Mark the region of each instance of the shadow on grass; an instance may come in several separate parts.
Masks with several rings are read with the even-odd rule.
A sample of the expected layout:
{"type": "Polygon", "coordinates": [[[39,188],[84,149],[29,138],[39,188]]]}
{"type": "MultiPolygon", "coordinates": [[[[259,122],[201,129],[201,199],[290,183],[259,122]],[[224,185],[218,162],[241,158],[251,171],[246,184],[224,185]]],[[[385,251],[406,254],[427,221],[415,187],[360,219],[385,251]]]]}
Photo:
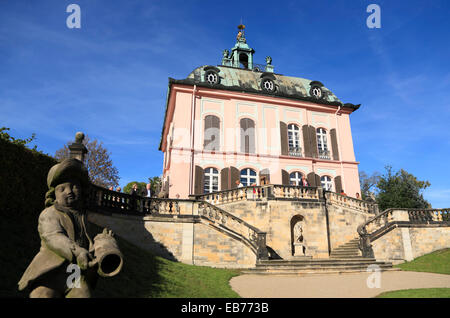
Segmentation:
{"type": "MultiPolygon", "coordinates": [[[[239,271],[195,266],[174,262],[152,254],[136,246],[121,238],[116,236],[120,248],[124,256],[124,265],[122,271],[117,276],[110,278],[99,278],[96,288],[93,292],[93,297],[104,298],[145,298],[149,297],[154,298],[166,297],[177,298],[196,298],[200,297],[229,298],[240,297],[230,288],[229,281],[232,277],[239,275],[239,271]]],[[[0,247],[0,279],[2,283],[0,287],[0,297],[28,297],[27,293],[17,291],[17,284],[25,270],[40,248],[40,240],[37,230],[38,213],[35,218],[5,215],[0,223],[1,242],[0,247]]],[[[93,232],[98,233],[103,229],[91,224],[93,232]]]]}

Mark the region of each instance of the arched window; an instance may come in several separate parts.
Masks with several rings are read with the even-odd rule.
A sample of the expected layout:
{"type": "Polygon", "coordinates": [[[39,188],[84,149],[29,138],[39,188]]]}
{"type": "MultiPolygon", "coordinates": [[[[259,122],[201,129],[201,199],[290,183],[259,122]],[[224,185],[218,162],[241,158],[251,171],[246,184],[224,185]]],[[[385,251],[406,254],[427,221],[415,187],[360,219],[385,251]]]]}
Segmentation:
{"type": "Polygon", "coordinates": [[[209,193],[218,191],[218,187],[219,173],[217,169],[213,168],[206,168],[204,171],[204,193],[209,193]]]}
{"type": "Polygon", "coordinates": [[[244,186],[250,186],[257,183],[257,175],[255,171],[249,168],[247,168],[240,171],[240,181],[243,185],[244,186]]]}
{"type": "Polygon", "coordinates": [[[330,159],[330,153],[328,149],[327,138],[326,130],[323,128],[319,128],[316,130],[317,140],[318,152],[319,158],[324,159],[330,159]]]}
{"type": "Polygon", "coordinates": [[[248,118],[244,118],[240,120],[241,142],[241,152],[246,153],[255,153],[255,126],[254,121],[248,118]]]}
{"type": "Polygon", "coordinates": [[[296,156],[301,157],[302,155],[302,150],[300,146],[300,139],[299,134],[300,130],[298,126],[294,124],[289,124],[288,127],[288,139],[289,155],[292,156],[296,156]]]}
{"type": "Polygon", "coordinates": [[[290,173],[289,177],[290,183],[290,185],[293,185],[298,186],[303,184],[301,182],[303,174],[301,172],[295,171],[297,172],[290,173]]]}
{"type": "Polygon", "coordinates": [[[332,191],[332,186],[333,186],[331,177],[327,176],[323,176],[319,179],[321,180],[321,185],[324,190],[328,191],[332,191]]]}
{"type": "Polygon", "coordinates": [[[218,151],[220,148],[220,122],[219,118],[213,115],[206,115],[204,121],[204,150],[218,151]]]}

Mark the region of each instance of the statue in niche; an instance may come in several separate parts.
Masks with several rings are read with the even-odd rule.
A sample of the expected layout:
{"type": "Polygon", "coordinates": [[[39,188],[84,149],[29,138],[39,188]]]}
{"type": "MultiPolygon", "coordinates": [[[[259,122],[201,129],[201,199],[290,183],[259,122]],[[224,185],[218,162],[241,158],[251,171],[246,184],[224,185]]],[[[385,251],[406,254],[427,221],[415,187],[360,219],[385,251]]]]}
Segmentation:
{"type": "Polygon", "coordinates": [[[30,298],[58,298],[67,297],[86,298],[91,297],[91,290],[95,287],[98,276],[111,277],[119,273],[123,264],[123,258],[111,231],[106,229],[92,240],[88,233],[88,226],[86,210],[87,195],[90,184],[88,173],[82,162],[74,157],[63,161],[53,166],[49,171],[47,179],[48,191],[46,195],[45,208],[38,217],[38,230],[41,241],[41,248],[24,273],[18,284],[19,291],[28,290],[30,298]]]}
{"type": "Polygon", "coordinates": [[[300,250],[300,255],[306,255],[306,251],[305,240],[303,234],[303,223],[302,221],[298,221],[294,226],[293,231],[294,229],[294,242],[295,254],[293,255],[299,256],[298,250],[300,250]]]}

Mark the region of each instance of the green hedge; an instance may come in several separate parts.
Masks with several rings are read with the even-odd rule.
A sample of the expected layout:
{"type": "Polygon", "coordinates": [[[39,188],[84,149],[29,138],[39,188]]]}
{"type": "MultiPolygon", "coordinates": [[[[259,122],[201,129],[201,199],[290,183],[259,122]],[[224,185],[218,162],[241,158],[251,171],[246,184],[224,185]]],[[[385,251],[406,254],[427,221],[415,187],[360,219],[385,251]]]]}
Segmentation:
{"type": "Polygon", "coordinates": [[[0,282],[0,297],[26,297],[25,293],[18,293],[17,284],[24,271],[40,248],[40,240],[37,228],[39,214],[44,209],[45,195],[47,189],[46,180],[48,171],[57,161],[53,158],[35,150],[31,150],[22,145],[0,138],[0,212],[2,218],[0,222],[0,282]]]}
{"type": "Polygon", "coordinates": [[[56,159],[35,150],[31,150],[23,146],[15,144],[6,140],[0,139],[0,165],[1,169],[0,180],[0,206],[3,215],[12,213],[17,216],[32,216],[37,217],[44,207],[45,197],[47,190],[46,180],[49,169],[57,163],[56,159]]]}

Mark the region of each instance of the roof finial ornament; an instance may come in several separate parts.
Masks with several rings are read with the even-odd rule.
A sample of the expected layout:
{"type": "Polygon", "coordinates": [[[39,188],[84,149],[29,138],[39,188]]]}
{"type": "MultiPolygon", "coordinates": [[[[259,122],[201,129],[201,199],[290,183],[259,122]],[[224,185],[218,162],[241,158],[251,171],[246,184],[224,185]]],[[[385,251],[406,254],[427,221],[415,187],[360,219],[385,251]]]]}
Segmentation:
{"type": "Polygon", "coordinates": [[[238,26],[239,31],[237,36],[237,40],[238,42],[242,42],[246,43],[244,29],[245,29],[245,25],[242,24],[242,17],[241,20],[241,24],[239,25],[238,26]]]}

